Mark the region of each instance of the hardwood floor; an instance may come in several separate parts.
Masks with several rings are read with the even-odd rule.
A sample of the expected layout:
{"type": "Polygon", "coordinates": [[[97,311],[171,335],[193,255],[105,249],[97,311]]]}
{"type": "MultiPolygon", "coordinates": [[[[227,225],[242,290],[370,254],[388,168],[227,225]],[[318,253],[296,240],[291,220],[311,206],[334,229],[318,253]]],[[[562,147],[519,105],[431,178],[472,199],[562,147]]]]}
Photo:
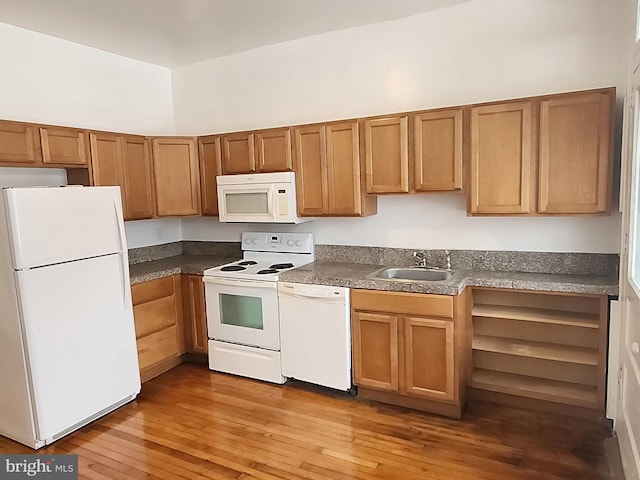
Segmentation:
{"type": "MultiPolygon", "coordinates": [[[[138,399],[88,426],[39,451],[43,453],[75,453],[79,455],[80,479],[299,479],[318,480],[331,479],[528,480],[563,479],[598,480],[611,478],[603,442],[612,435],[606,426],[584,420],[537,413],[489,404],[469,405],[462,420],[454,420],[400,408],[362,402],[342,394],[315,390],[298,384],[279,386],[211,372],[201,365],[184,364],[145,384],[138,399]]],[[[34,453],[28,448],[0,437],[0,453],[34,453]]]]}

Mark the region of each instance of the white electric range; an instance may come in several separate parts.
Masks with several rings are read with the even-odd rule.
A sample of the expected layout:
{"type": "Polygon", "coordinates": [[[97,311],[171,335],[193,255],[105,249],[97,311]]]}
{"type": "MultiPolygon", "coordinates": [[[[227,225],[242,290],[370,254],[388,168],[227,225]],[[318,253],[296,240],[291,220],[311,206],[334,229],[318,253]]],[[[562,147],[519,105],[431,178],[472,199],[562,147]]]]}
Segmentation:
{"type": "Polygon", "coordinates": [[[314,248],[313,235],[304,233],[279,233],[243,232],[242,237],[243,260],[205,270],[203,278],[205,285],[207,320],[209,340],[209,369],[282,384],[286,381],[281,372],[280,335],[277,284],[279,273],[314,261],[314,248]]]}

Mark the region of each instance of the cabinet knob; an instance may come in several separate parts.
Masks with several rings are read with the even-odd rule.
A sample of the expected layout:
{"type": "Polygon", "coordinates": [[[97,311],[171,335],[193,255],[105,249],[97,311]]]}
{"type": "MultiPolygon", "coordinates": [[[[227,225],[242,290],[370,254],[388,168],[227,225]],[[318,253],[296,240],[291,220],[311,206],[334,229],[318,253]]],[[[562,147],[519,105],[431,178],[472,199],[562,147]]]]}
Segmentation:
{"type": "Polygon", "coordinates": [[[639,352],[640,354],[640,344],[639,346],[638,342],[633,342],[631,346],[631,350],[633,355],[638,355],[639,352]]]}

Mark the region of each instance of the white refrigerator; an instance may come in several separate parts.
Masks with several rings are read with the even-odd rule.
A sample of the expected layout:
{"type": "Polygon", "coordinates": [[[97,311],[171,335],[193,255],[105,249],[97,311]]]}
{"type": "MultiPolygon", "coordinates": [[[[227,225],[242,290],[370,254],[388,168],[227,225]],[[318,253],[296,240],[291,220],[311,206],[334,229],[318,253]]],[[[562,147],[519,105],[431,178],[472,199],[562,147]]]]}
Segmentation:
{"type": "Polygon", "coordinates": [[[0,434],[36,449],[52,442],[135,398],[141,389],[129,281],[128,259],[119,187],[32,187],[0,189],[0,434]]]}

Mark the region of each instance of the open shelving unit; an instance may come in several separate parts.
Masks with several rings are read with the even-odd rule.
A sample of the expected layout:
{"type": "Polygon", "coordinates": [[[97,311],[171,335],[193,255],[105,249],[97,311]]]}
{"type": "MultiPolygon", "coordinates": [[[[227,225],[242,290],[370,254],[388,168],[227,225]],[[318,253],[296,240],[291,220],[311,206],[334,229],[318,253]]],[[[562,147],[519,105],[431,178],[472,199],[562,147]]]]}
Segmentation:
{"type": "Polygon", "coordinates": [[[530,399],[601,410],[604,409],[605,387],[608,298],[603,295],[580,295],[474,288],[472,313],[473,327],[473,369],[469,386],[474,389],[530,399]]]}

